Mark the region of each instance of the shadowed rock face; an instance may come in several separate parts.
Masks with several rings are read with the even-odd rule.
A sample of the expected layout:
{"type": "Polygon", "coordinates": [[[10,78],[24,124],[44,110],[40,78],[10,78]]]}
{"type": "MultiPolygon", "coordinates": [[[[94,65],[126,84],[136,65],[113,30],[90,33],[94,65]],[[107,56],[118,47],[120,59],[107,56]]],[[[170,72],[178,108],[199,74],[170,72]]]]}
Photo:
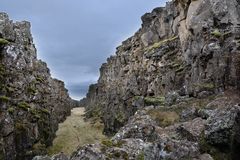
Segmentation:
{"type": "MultiPolygon", "coordinates": [[[[116,132],[122,126],[127,122],[128,118],[134,114],[136,110],[142,107],[138,102],[140,96],[147,97],[164,97],[172,94],[197,98],[203,98],[223,92],[229,89],[240,90],[240,49],[240,6],[238,1],[234,0],[195,0],[173,0],[172,2],[168,2],[165,7],[156,8],[150,13],[145,14],[142,18],[142,27],[130,38],[125,41],[117,48],[116,55],[112,56],[104,63],[100,69],[100,77],[97,84],[91,86],[84,102],[88,111],[87,117],[94,116],[95,111],[101,111],[101,116],[105,125],[105,133],[109,135],[116,132]]],[[[170,105],[174,100],[174,96],[170,101],[170,105]]]]}
{"type": "Polygon", "coordinates": [[[78,105],[69,97],[67,89],[65,89],[63,82],[56,79],[51,78],[50,72],[45,62],[37,59],[36,51],[30,31],[30,23],[25,21],[21,22],[14,22],[8,19],[8,15],[4,13],[0,13],[0,94],[0,159],[12,160],[19,159],[19,160],[24,159],[24,160],[31,159],[34,155],[39,154],[46,153],[45,148],[51,144],[58,126],[58,123],[63,121],[70,113],[70,109],[78,105]]]}

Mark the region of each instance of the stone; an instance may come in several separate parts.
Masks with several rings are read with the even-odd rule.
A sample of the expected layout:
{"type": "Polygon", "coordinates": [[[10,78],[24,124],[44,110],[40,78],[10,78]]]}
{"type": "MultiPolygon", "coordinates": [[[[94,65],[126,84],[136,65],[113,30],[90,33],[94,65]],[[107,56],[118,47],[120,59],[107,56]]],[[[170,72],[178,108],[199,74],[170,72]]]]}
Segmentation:
{"type": "Polygon", "coordinates": [[[1,80],[0,89],[0,113],[1,111],[0,120],[0,138],[4,142],[0,144],[0,159],[14,160],[17,159],[31,160],[37,154],[46,154],[46,149],[35,147],[42,143],[40,146],[47,146],[51,145],[58,127],[58,123],[64,121],[69,114],[70,116],[70,110],[74,107],[78,106],[78,103],[70,98],[67,90],[63,82],[51,77],[47,64],[37,59],[37,53],[31,33],[31,27],[30,23],[25,21],[19,22],[12,22],[6,13],[0,13],[0,38],[9,42],[0,46],[0,82],[1,80]]]}
{"type": "Polygon", "coordinates": [[[201,135],[205,128],[206,121],[200,118],[197,118],[191,121],[182,123],[177,129],[180,135],[187,138],[187,140],[192,141],[199,141],[201,137],[201,135]]]}
{"type": "Polygon", "coordinates": [[[165,98],[165,102],[169,105],[173,105],[178,99],[180,97],[178,93],[176,92],[170,92],[166,94],[165,98]]]}
{"type": "Polygon", "coordinates": [[[31,160],[51,160],[51,158],[47,156],[36,156],[31,160]]]}
{"type": "Polygon", "coordinates": [[[213,114],[207,119],[206,128],[205,133],[204,131],[205,137],[208,143],[213,145],[217,145],[222,146],[220,145],[232,146],[230,145],[234,142],[231,142],[237,140],[236,144],[240,142],[238,137],[232,137],[240,134],[239,126],[238,121],[239,123],[239,119],[240,107],[238,106],[233,106],[222,109],[219,109],[215,110],[213,114]]]}
{"type": "Polygon", "coordinates": [[[180,120],[183,121],[187,121],[197,118],[197,116],[198,110],[196,108],[192,107],[185,109],[181,112],[180,116],[180,120]]]}

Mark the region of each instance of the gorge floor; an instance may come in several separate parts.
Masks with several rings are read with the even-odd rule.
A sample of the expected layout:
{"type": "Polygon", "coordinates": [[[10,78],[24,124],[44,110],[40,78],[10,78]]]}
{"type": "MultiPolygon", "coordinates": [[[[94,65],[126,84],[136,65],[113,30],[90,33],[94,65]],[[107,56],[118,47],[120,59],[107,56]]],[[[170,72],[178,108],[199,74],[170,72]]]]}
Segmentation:
{"type": "Polygon", "coordinates": [[[50,155],[57,154],[55,153],[63,152],[67,155],[71,155],[72,152],[75,151],[78,146],[82,146],[86,144],[89,144],[98,142],[104,140],[106,137],[102,134],[103,126],[101,125],[95,125],[85,121],[83,116],[85,112],[85,108],[76,108],[72,109],[71,114],[63,123],[59,124],[59,128],[56,134],[56,137],[53,142],[53,146],[49,147],[48,151],[50,155]]]}

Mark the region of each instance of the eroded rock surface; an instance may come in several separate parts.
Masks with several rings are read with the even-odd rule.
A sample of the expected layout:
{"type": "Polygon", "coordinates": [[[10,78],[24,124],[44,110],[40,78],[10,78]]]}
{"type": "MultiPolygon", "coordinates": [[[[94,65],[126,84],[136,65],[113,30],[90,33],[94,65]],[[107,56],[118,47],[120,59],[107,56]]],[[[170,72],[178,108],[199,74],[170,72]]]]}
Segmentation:
{"type": "Polygon", "coordinates": [[[33,156],[37,154],[46,154],[46,147],[51,145],[53,138],[58,127],[58,123],[63,121],[70,112],[71,108],[76,107],[77,103],[70,98],[63,82],[56,79],[51,78],[50,72],[45,62],[37,59],[36,49],[34,45],[30,30],[30,23],[25,21],[21,22],[14,22],[9,19],[8,15],[4,13],[0,13],[0,159],[13,160],[22,160],[32,159],[33,156]]]}
{"type": "MultiPolygon", "coordinates": [[[[180,98],[184,96],[199,98],[205,98],[217,94],[222,93],[227,90],[239,90],[240,86],[240,75],[239,71],[240,58],[239,49],[240,45],[239,41],[240,37],[240,6],[238,1],[234,0],[193,0],[195,1],[187,0],[183,1],[177,0],[167,3],[165,7],[156,8],[150,13],[145,14],[142,18],[142,27],[131,37],[125,41],[117,48],[116,55],[110,57],[102,66],[100,70],[100,77],[97,84],[91,85],[86,99],[83,100],[87,106],[88,113],[86,117],[91,117],[97,115],[102,117],[105,125],[105,133],[109,135],[117,132],[128,120],[142,105],[137,105],[141,96],[145,97],[147,100],[151,98],[157,101],[162,97],[166,97],[165,103],[172,105],[180,98]]],[[[145,105],[150,105],[146,102],[145,105]]]]}
{"type": "Polygon", "coordinates": [[[172,159],[239,159],[240,156],[236,148],[239,148],[239,136],[240,70],[240,3],[236,0],[174,0],[166,3],[166,7],[160,7],[142,16],[142,26],[134,35],[125,41],[117,49],[116,54],[110,57],[101,67],[98,83],[90,86],[87,96],[82,101],[87,111],[86,118],[99,117],[103,120],[105,126],[104,133],[108,135],[114,135],[110,142],[111,146],[107,148],[104,144],[82,147],[73,155],[72,159],[77,160],[85,155],[91,159],[91,155],[97,156],[101,159],[123,159],[124,154],[126,159],[172,159]],[[139,147],[133,146],[137,152],[132,152],[129,146],[120,146],[116,144],[125,140],[133,145],[135,141],[139,141],[139,147]],[[89,153],[81,152],[89,149],[89,153]]]}

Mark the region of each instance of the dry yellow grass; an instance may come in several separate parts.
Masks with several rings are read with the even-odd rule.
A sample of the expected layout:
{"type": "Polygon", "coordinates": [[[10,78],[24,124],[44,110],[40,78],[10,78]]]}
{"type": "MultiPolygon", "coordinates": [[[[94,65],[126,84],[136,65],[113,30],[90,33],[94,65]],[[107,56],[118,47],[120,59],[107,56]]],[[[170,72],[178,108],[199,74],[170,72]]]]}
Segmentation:
{"type": "Polygon", "coordinates": [[[164,127],[168,126],[173,124],[179,120],[179,116],[176,112],[166,111],[162,111],[157,109],[153,109],[148,112],[148,113],[151,117],[151,118],[157,122],[159,126],[164,127]]]}
{"type": "Polygon", "coordinates": [[[78,146],[82,146],[86,144],[97,143],[95,142],[100,142],[107,138],[102,134],[103,126],[98,124],[99,125],[89,124],[91,123],[83,121],[84,108],[73,108],[71,116],[68,117],[65,122],[59,125],[59,129],[56,134],[57,137],[55,138],[53,142],[53,146],[49,147],[48,149],[49,155],[52,155],[61,152],[63,152],[68,155],[71,155],[72,152],[75,151],[78,146]]]}

